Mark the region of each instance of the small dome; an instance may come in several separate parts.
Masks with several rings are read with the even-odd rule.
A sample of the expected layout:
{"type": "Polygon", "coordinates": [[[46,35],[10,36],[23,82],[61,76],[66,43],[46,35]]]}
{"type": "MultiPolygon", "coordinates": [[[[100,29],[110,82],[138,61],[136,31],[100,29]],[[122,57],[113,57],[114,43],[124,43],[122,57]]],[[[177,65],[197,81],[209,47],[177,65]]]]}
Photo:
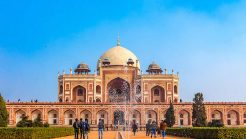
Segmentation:
{"type": "Polygon", "coordinates": [[[79,64],[78,64],[77,68],[75,70],[76,73],[79,73],[86,72],[86,73],[90,72],[89,66],[87,64],[83,63],[79,64]]]}
{"type": "Polygon", "coordinates": [[[133,65],[134,63],[133,59],[131,58],[129,58],[127,62],[127,64],[129,64],[133,65]]]}
{"type": "Polygon", "coordinates": [[[159,65],[153,62],[153,63],[149,65],[148,70],[155,69],[161,69],[159,65]]]}
{"type": "Polygon", "coordinates": [[[147,72],[157,74],[162,73],[162,70],[159,65],[153,62],[153,63],[149,65],[147,72]]]}
{"type": "Polygon", "coordinates": [[[82,63],[78,65],[77,68],[78,69],[89,69],[89,66],[87,64],[83,63],[82,63]]]}

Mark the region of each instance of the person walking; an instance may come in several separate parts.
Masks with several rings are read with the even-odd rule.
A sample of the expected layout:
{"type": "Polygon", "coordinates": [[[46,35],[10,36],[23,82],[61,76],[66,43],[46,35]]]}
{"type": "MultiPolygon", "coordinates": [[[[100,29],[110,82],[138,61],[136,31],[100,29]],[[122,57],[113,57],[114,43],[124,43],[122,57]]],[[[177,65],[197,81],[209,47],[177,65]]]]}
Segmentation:
{"type": "Polygon", "coordinates": [[[138,128],[138,127],[135,121],[133,121],[132,128],[134,136],[135,136],[136,132],[138,128]]]}
{"type": "Polygon", "coordinates": [[[151,124],[151,120],[149,120],[146,124],[146,136],[149,136],[150,132],[151,128],[150,130],[151,124]]]}
{"type": "Polygon", "coordinates": [[[156,133],[157,125],[155,121],[153,121],[151,125],[151,139],[154,134],[155,139],[156,137],[156,133]]]}
{"type": "Polygon", "coordinates": [[[165,122],[162,120],[160,124],[160,132],[162,139],[164,139],[165,135],[166,126],[167,126],[165,122]]]}
{"type": "Polygon", "coordinates": [[[80,122],[79,126],[80,130],[80,139],[85,139],[85,135],[84,132],[85,134],[84,129],[85,123],[81,117],[79,124],[80,122]]]}
{"type": "Polygon", "coordinates": [[[98,129],[98,139],[103,139],[103,135],[104,125],[103,121],[100,119],[99,118],[98,129]]]}
{"type": "Polygon", "coordinates": [[[90,130],[90,127],[88,119],[85,119],[85,123],[84,134],[86,139],[89,139],[88,134],[90,130]]]}
{"type": "Polygon", "coordinates": [[[163,126],[162,131],[161,135],[162,133],[162,139],[164,139],[164,138],[166,135],[167,125],[166,121],[163,121],[163,126]]]}
{"type": "Polygon", "coordinates": [[[80,124],[77,118],[76,117],[74,124],[73,122],[74,134],[74,138],[77,139],[78,139],[79,128],[80,124]]]}

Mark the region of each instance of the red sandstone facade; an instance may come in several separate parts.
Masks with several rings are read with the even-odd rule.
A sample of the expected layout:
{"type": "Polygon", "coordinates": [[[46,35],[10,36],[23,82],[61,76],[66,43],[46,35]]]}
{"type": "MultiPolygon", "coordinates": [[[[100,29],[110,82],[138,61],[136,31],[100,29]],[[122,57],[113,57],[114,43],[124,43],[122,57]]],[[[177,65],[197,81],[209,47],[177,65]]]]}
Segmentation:
{"type": "MultiPolygon", "coordinates": [[[[50,103],[45,103],[41,102],[35,103],[7,102],[7,109],[9,113],[9,125],[14,126],[20,120],[22,115],[26,115],[33,120],[39,115],[43,118],[43,122],[47,122],[52,125],[64,126],[65,125],[71,125],[75,118],[87,118],[92,125],[96,125],[99,119],[103,119],[105,124],[109,126],[116,124],[121,124],[130,123],[135,120],[139,125],[144,126],[148,120],[160,121],[165,119],[165,113],[169,106],[170,101],[174,103],[176,122],[175,126],[192,126],[192,103],[180,102],[179,97],[179,78],[178,73],[174,74],[173,69],[170,74],[165,68],[164,72],[156,63],[151,63],[145,75],[140,69],[140,63],[136,56],[131,52],[123,47],[122,48],[118,42],[117,46],[112,48],[103,54],[98,61],[97,66],[97,71],[93,74],[89,74],[90,70],[88,65],[84,64],[79,64],[75,70],[74,74],[71,68],[69,74],[58,75],[58,102],[50,103]]],[[[216,102],[207,102],[205,104],[208,122],[219,118],[227,126],[246,126],[246,102],[235,103],[233,102],[226,103],[216,102]]]]}

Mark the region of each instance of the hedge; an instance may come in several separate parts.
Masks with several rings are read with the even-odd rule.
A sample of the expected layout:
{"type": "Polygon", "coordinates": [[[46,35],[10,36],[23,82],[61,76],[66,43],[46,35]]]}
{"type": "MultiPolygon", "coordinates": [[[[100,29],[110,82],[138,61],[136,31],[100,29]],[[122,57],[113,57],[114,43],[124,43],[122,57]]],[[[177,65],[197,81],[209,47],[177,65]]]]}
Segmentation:
{"type": "Polygon", "coordinates": [[[0,138],[5,139],[48,139],[53,138],[66,136],[73,135],[74,133],[73,128],[54,127],[48,127],[50,128],[0,128],[0,138]]]}
{"type": "Polygon", "coordinates": [[[216,128],[206,127],[198,128],[192,127],[194,128],[171,128],[167,129],[167,134],[176,136],[193,138],[200,139],[246,139],[246,128],[216,128]]]}

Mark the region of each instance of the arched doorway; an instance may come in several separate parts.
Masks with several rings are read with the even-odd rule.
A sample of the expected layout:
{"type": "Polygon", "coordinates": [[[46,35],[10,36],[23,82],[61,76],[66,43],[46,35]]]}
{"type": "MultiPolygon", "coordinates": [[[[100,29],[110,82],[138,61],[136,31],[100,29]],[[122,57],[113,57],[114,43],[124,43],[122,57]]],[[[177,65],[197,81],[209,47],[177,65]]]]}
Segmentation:
{"type": "Polygon", "coordinates": [[[120,110],[116,110],[114,113],[114,124],[117,125],[121,125],[125,124],[125,116],[124,112],[120,110]]]}
{"type": "Polygon", "coordinates": [[[157,113],[153,110],[148,110],[146,113],[146,122],[149,121],[153,121],[158,122],[157,119],[157,113]]]}
{"type": "Polygon", "coordinates": [[[63,87],[64,86],[60,85],[59,94],[63,94],[63,87]]]}
{"type": "Polygon", "coordinates": [[[105,110],[101,110],[97,112],[97,125],[99,121],[100,118],[103,122],[103,123],[107,125],[108,123],[108,114],[105,110]]]}
{"type": "Polygon", "coordinates": [[[190,125],[190,113],[189,112],[185,110],[181,110],[179,113],[178,118],[178,125],[181,126],[186,126],[190,125]]]}
{"type": "Polygon", "coordinates": [[[141,102],[142,97],[141,90],[141,86],[139,85],[136,86],[135,100],[137,102],[141,102]]]}
{"type": "Polygon", "coordinates": [[[32,113],[32,122],[33,120],[34,122],[35,118],[36,120],[39,115],[42,120],[42,114],[40,110],[34,110],[32,113]]]}
{"type": "Polygon", "coordinates": [[[67,125],[72,125],[75,119],[75,113],[71,110],[67,110],[64,114],[64,124],[67,125]]]}
{"type": "Polygon", "coordinates": [[[223,121],[222,118],[223,117],[222,112],[218,110],[214,110],[211,114],[211,122],[214,120],[220,120],[222,122],[223,121]]]}
{"type": "Polygon", "coordinates": [[[131,123],[135,123],[134,122],[138,125],[142,124],[141,123],[141,113],[139,111],[135,110],[133,110],[131,114],[130,121],[131,123]]]}
{"type": "Polygon", "coordinates": [[[26,112],[22,110],[18,110],[16,113],[16,124],[20,121],[21,121],[24,116],[26,116],[26,112]]]}
{"type": "Polygon", "coordinates": [[[73,102],[86,102],[86,89],[83,87],[79,85],[80,86],[76,86],[73,90],[73,100],[72,98],[73,102]]]}
{"type": "Polygon", "coordinates": [[[107,86],[109,97],[109,102],[126,102],[130,101],[130,85],[127,81],[123,79],[118,77],[119,78],[116,78],[110,81],[107,86]]]}
{"type": "Polygon", "coordinates": [[[102,86],[98,85],[96,87],[96,94],[101,94],[101,87],[102,86]]]}
{"type": "Polygon", "coordinates": [[[52,110],[48,112],[48,123],[51,125],[57,125],[58,123],[58,112],[56,110],[52,110]]]}
{"type": "Polygon", "coordinates": [[[151,94],[152,102],[165,102],[165,91],[163,87],[159,86],[156,86],[151,89],[151,94]]]}
{"type": "Polygon", "coordinates": [[[80,118],[84,119],[82,120],[88,119],[88,122],[91,123],[92,115],[90,111],[89,110],[85,110],[83,111],[82,111],[80,115],[81,115],[80,118]]]}
{"type": "Polygon", "coordinates": [[[227,125],[236,126],[234,125],[239,125],[239,116],[238,112],[234,110],[230,110],[227,114],[227,125]]]}

